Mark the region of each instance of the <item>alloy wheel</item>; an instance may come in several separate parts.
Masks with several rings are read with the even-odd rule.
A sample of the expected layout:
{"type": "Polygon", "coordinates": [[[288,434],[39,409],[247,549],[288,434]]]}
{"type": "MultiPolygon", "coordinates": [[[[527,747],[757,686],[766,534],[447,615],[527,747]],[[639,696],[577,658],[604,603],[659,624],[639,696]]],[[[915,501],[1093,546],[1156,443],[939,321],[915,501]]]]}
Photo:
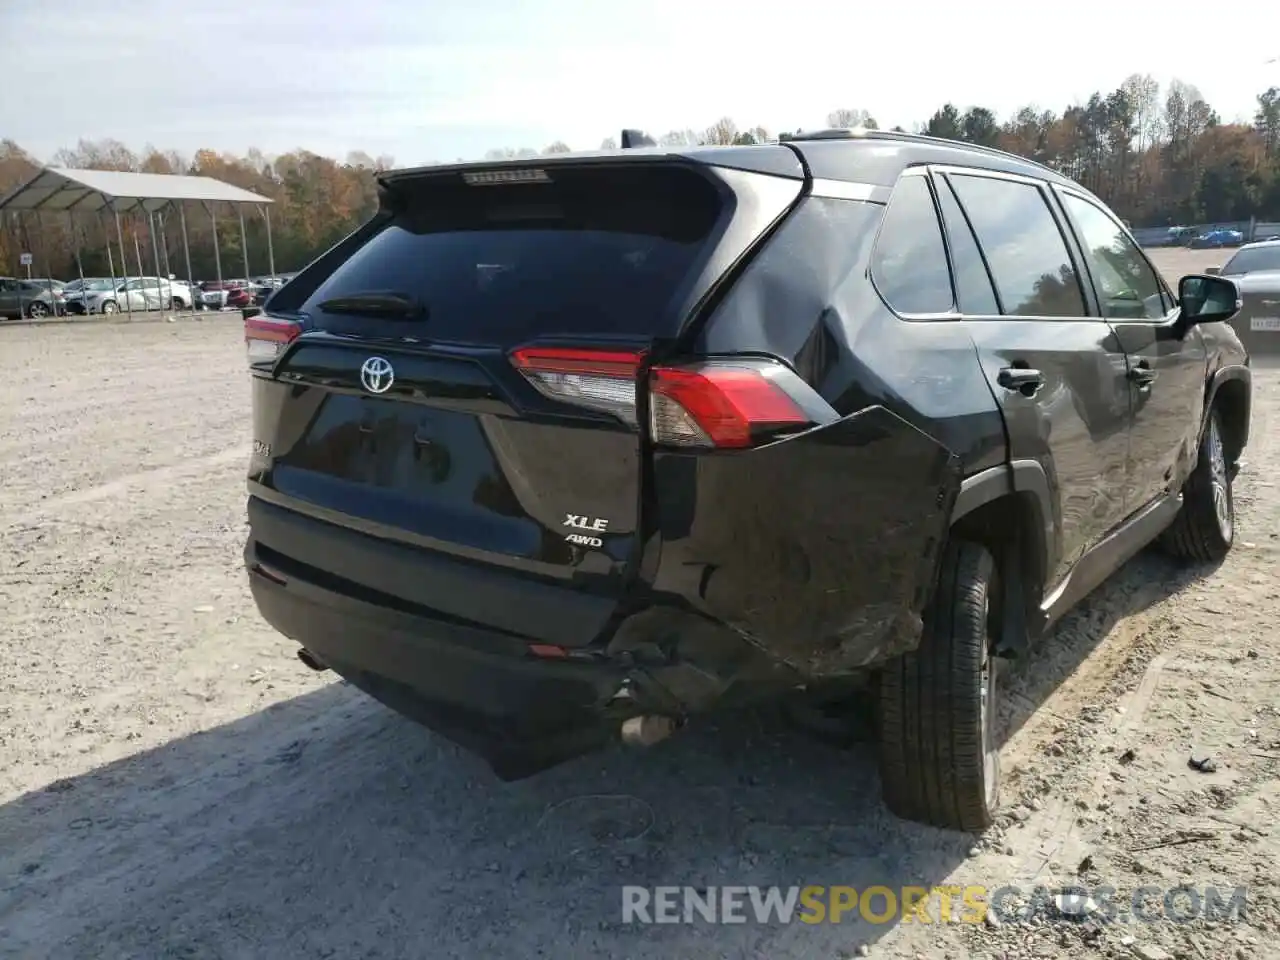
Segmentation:
{"type": "Polygon", "coordinates": [[[1233,520],[1227,468],[1225,460],[1225,454],[1216,415],[1210,419],[1208,441],[1208,446],[1211,490],[1215,514],[1220,532],[1225,540],[1230,541],[1233,533],[1233,520]]]}
{"type": "Polygon", "coordinates": [[[996,736],[997,710],[997,682],[999,659],[991,655],[995,640],[988,600],[986,620],[990,635],[983,649],[980,673],[980,716],[983,756],[983,786],[989,809],[994,810],[998,802],[1000,777],[999,748],[996,736]]]}

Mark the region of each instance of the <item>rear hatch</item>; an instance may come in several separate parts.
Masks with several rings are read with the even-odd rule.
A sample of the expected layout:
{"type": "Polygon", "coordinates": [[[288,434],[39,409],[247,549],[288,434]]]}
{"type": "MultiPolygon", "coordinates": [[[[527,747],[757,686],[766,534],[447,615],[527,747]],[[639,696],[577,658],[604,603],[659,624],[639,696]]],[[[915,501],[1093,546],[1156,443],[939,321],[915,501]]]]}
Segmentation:
{"type": "MultiPolygon", "coordinates": [[[[439,613],[567,646],[585,645],[601,633],[635,575],[643,534],[643,460],[636,385],[642,358],[677,336],[690,310],[724,270],[800,192],[800,179],[743,174],[678,159],[613,160],[432,171],[394,177],[384,184],[381,211],[372,222],[275,294],[265,317],[248,323],[247,336],[289,342],[277,357],[269,347],[255,372],[255,448],[269,451],[256,465],[250,489],[261,498],[346,526],[432,563],[455,559],[490,586],[485,590],[424,593],[372,569],[343,570],[341,576],[439,613]],[[543,630],[522,616],[519,599],[540,582],[569,601],[557,626],[543,630]],[[492,577],[511,579],[510,607],[493,603],[492,577]],[[769,181],[768,205],[744,185],[747,179],[769,181]]],[[[326,557],[294,558],[325,569],[326,557]]]]}

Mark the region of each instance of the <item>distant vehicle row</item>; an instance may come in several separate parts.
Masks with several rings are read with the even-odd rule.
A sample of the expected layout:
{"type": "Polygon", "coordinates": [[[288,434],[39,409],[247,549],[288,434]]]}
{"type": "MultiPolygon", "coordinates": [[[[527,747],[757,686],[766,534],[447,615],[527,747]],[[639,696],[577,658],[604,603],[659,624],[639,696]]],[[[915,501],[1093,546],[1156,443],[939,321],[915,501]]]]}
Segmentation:
{"type": "Polygon", "coordinates": [[[262,304],[291,278],[292,273],[278,276],[231,280],[198,282],[194,288],[186,281],[153,277],[89,277],[66,282],[54,279],[0,277],[0,319],[25,318],[39,319],[50,316],[100,314],[168,309],[179,310],[236,308],[262,304]]]}
{"type": "Polygon", "coordinates": [[[1242,231],[1228,228],[1216,228],[1201,232],[1199,228],[1194,227],[1176,226],[1169,228],[1169,245],[1189,247],[1195,249],[1237,247],[1245,243],[1246,237],[1242,231]]]}

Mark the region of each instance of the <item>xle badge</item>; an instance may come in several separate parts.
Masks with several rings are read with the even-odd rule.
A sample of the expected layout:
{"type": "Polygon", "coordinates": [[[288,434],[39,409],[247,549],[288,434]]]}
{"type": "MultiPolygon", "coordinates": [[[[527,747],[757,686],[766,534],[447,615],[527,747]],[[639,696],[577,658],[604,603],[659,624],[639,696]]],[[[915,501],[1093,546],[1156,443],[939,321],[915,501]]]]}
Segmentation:
{"type": "MultiPolygon", "coordinates": [[[[606,531],[609,521],[601,518],[590,518],[583,516],[567,514],[563,526],[594,533],[602,533],[606,531]]],[[[603,543],[601,537],[580,533],[571,533],[566,536],[566,541],[585,546],[602,547],[603,543]]]]}

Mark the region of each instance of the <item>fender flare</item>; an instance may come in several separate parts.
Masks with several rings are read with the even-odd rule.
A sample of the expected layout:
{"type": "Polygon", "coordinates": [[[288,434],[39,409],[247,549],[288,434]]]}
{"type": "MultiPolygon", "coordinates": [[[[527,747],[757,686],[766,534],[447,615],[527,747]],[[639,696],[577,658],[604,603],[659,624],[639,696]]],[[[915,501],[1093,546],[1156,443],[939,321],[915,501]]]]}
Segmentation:
{"type": "Polygon", "coordinates": [[[1025,597],[1027,624],[1031,635],[1037,635],[1043,626],[1040,610],[1043,592],[1049,586],[1047,580],[1059,554],[1059,535],[1048,476],[1042,464],[1033,459],[1017,459],[1004,464],[986,469],[965,479],[962,483],[951,513],[951,526],[979,508],[1002,497],[1020,494],[1031,509],[1033,520],[1022,533],[1024,537],[1021,556],[1012,561],[1021,566],[1024,561],[1034,564],[1038,569],[1020,572],[1025,574],[1029,595],[1025,597]]]}
{"type": "Polygon", "coordinates": [[[965,479],[962,483],[951,513],[952,524],[973,511],[1001,497],[1018,493],[1029,494],[1039,511],[1047,556],[1056,543],[1057,535],[1053,522],[1054,514],[1048,479],[1043,467],[1037,460],[1019,459],[986,469],[965,479]]]}
{"type": "Polygon", "coordinates": [[[1252,410],[1252,370],[1247,364],[1231,364],[1222,367],[1215,371],[1207,383],[1203,420],[1200,433],[1197,438],[1202,434],[1217,395],[1223,384],[1234,381],[1244,382],[1246,389],[1242,421],[1239,425],[1239,444],[1241,451],[1248,445],[1252,410]]]}

